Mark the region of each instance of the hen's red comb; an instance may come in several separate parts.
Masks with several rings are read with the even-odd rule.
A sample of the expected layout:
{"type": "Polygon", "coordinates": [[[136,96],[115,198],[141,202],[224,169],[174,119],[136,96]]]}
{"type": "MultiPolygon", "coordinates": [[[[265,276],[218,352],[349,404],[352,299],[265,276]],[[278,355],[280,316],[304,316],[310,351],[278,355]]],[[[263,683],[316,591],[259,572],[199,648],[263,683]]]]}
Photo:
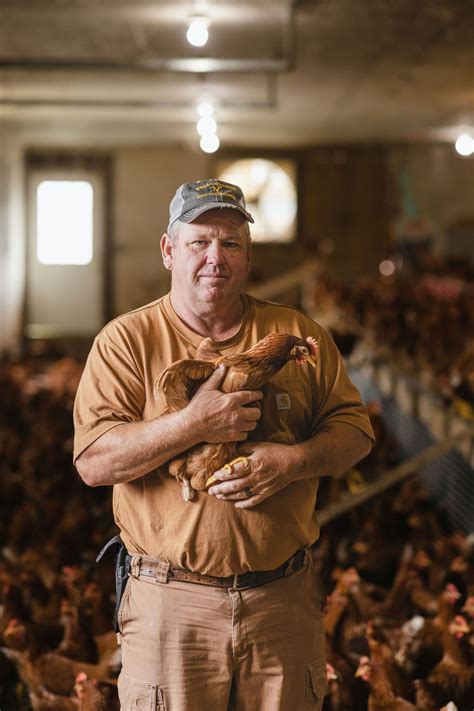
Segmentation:
{"type": "Polygon", "coordinates": [[[306,342],[307,342],[310,348],[311,354],[316,357],[318,350],[318,340],[311,336],[306,338],[306,342]]]}

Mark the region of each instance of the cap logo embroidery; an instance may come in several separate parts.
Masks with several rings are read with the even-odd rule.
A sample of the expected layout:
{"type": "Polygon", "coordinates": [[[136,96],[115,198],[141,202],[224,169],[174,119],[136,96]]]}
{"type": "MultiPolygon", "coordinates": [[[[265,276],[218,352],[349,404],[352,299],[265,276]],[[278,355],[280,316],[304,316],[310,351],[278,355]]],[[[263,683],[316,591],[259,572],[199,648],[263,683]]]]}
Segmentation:
{"type": "Polygon", "coordinates": [[[287,410],[291,409],[291,401],[290,397],[288,393],[279,393],[275,395],[277,407],[278,410],[287,410]]]}
{"type": "Polygon", "coordinates": [[[236,191],[233,187],[228,184],[213,182],[209,181],[209,182],[203,184],[196,187],[197,197],[201,199],[209,197],[212,197],[216,195],[221,196],[227,196],[237,201],[236,191]]]}

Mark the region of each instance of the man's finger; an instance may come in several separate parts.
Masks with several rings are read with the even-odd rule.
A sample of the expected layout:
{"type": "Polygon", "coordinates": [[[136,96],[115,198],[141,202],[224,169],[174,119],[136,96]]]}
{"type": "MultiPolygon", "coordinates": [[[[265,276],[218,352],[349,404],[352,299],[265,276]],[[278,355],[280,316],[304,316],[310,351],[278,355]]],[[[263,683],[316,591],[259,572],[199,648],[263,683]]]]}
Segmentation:
{"type": "Polygon", "coordinates": [[[234,505],[236,508],[243,509],[251,508],[261,501],[261,500],[262,499],[257,496],[255,496],[245,500],[238,500],[234,505]]]}
{"type": "Polygon", "coordinates": [[[200,386],[199,391],[212,390],[217,390],[222,381],[224,377],[226,372],[226,368],[224,365],[220,365],[219,367],[215,369],[208,379],[200,386]]]}
{"type": "Polygon", "coordinates": [[[243,391],[239,391],[232,394],[233,398],[239,403],[245,405],[249,403],[257,401],[263,399],[263,393],[260,391],[254,391],[247,390],[243,391]]]}
{"type": "Polygon", "coordinates": [[[244,416],[246,421],[256,421],[260,419],[261,415],[261,409],[257,408],[246,407],[244,416]]]}
{"type": "Polygon", "coordinates": [[[209,488],[208,493],[212,495],[223,496],[233,496],[236,498],[242,498],[242,492],[248,481],[247,477],[248,473],[241,473],[238,478],[226,477],[227,481],[223,479],[209,488]]]}
{"type": "Polygon", "coordinates": [[[249,432],[255,430],[257,426],[257,422],[254,420],[246,420],[241,427],[244,432],[249,432]]]}

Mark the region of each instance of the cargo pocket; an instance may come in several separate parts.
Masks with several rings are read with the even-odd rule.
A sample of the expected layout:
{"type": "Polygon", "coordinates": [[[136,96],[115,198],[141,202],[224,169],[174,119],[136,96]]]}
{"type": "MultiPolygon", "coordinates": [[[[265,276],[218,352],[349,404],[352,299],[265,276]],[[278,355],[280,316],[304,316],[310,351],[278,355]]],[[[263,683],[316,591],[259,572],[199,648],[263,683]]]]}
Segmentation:
{"type": "Polygon", "coordinates": [[[306,711],[321,711],[323,702],[325,696],[329,690],[327,679],[326,664],[325,658],[310,665],[306,671],[306,683],[305,706],[306,711]]]}
{"type": "Polygon", "coordinates": [[[165,711],[166,709],[162,690],[157,685],[150,682],[136,680],[121,673],[118,680],[118,691],[121,707],[121,711],[134,711],[137,709],[144,711],[165,711]]]}

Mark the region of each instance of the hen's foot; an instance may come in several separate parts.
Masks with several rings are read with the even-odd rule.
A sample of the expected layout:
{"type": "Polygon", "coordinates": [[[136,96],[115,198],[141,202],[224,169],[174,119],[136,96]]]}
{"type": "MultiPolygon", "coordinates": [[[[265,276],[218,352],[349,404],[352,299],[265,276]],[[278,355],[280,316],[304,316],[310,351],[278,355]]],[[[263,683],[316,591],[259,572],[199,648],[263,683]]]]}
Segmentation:
{"type": "Polygon", "coordinates": [[[182,486],[182,492],[183,500],[185,501],[189,501],[193,499],[194,497],[194,490],[190,483],[191,482],[187,479],[183,479],[181,482],[182,486]]]}
{"type": "MultiPolygon", "coordinates": [[[[220,470],[226,470],[230,475],[232,472],[232,467],[237,464],[242,463],[247,465],[248,461],[247,457],[241,456],[224,465],[220,470]]],[[[206,488],[220,481],[213,475],[206,482],[206,488]]]]}

